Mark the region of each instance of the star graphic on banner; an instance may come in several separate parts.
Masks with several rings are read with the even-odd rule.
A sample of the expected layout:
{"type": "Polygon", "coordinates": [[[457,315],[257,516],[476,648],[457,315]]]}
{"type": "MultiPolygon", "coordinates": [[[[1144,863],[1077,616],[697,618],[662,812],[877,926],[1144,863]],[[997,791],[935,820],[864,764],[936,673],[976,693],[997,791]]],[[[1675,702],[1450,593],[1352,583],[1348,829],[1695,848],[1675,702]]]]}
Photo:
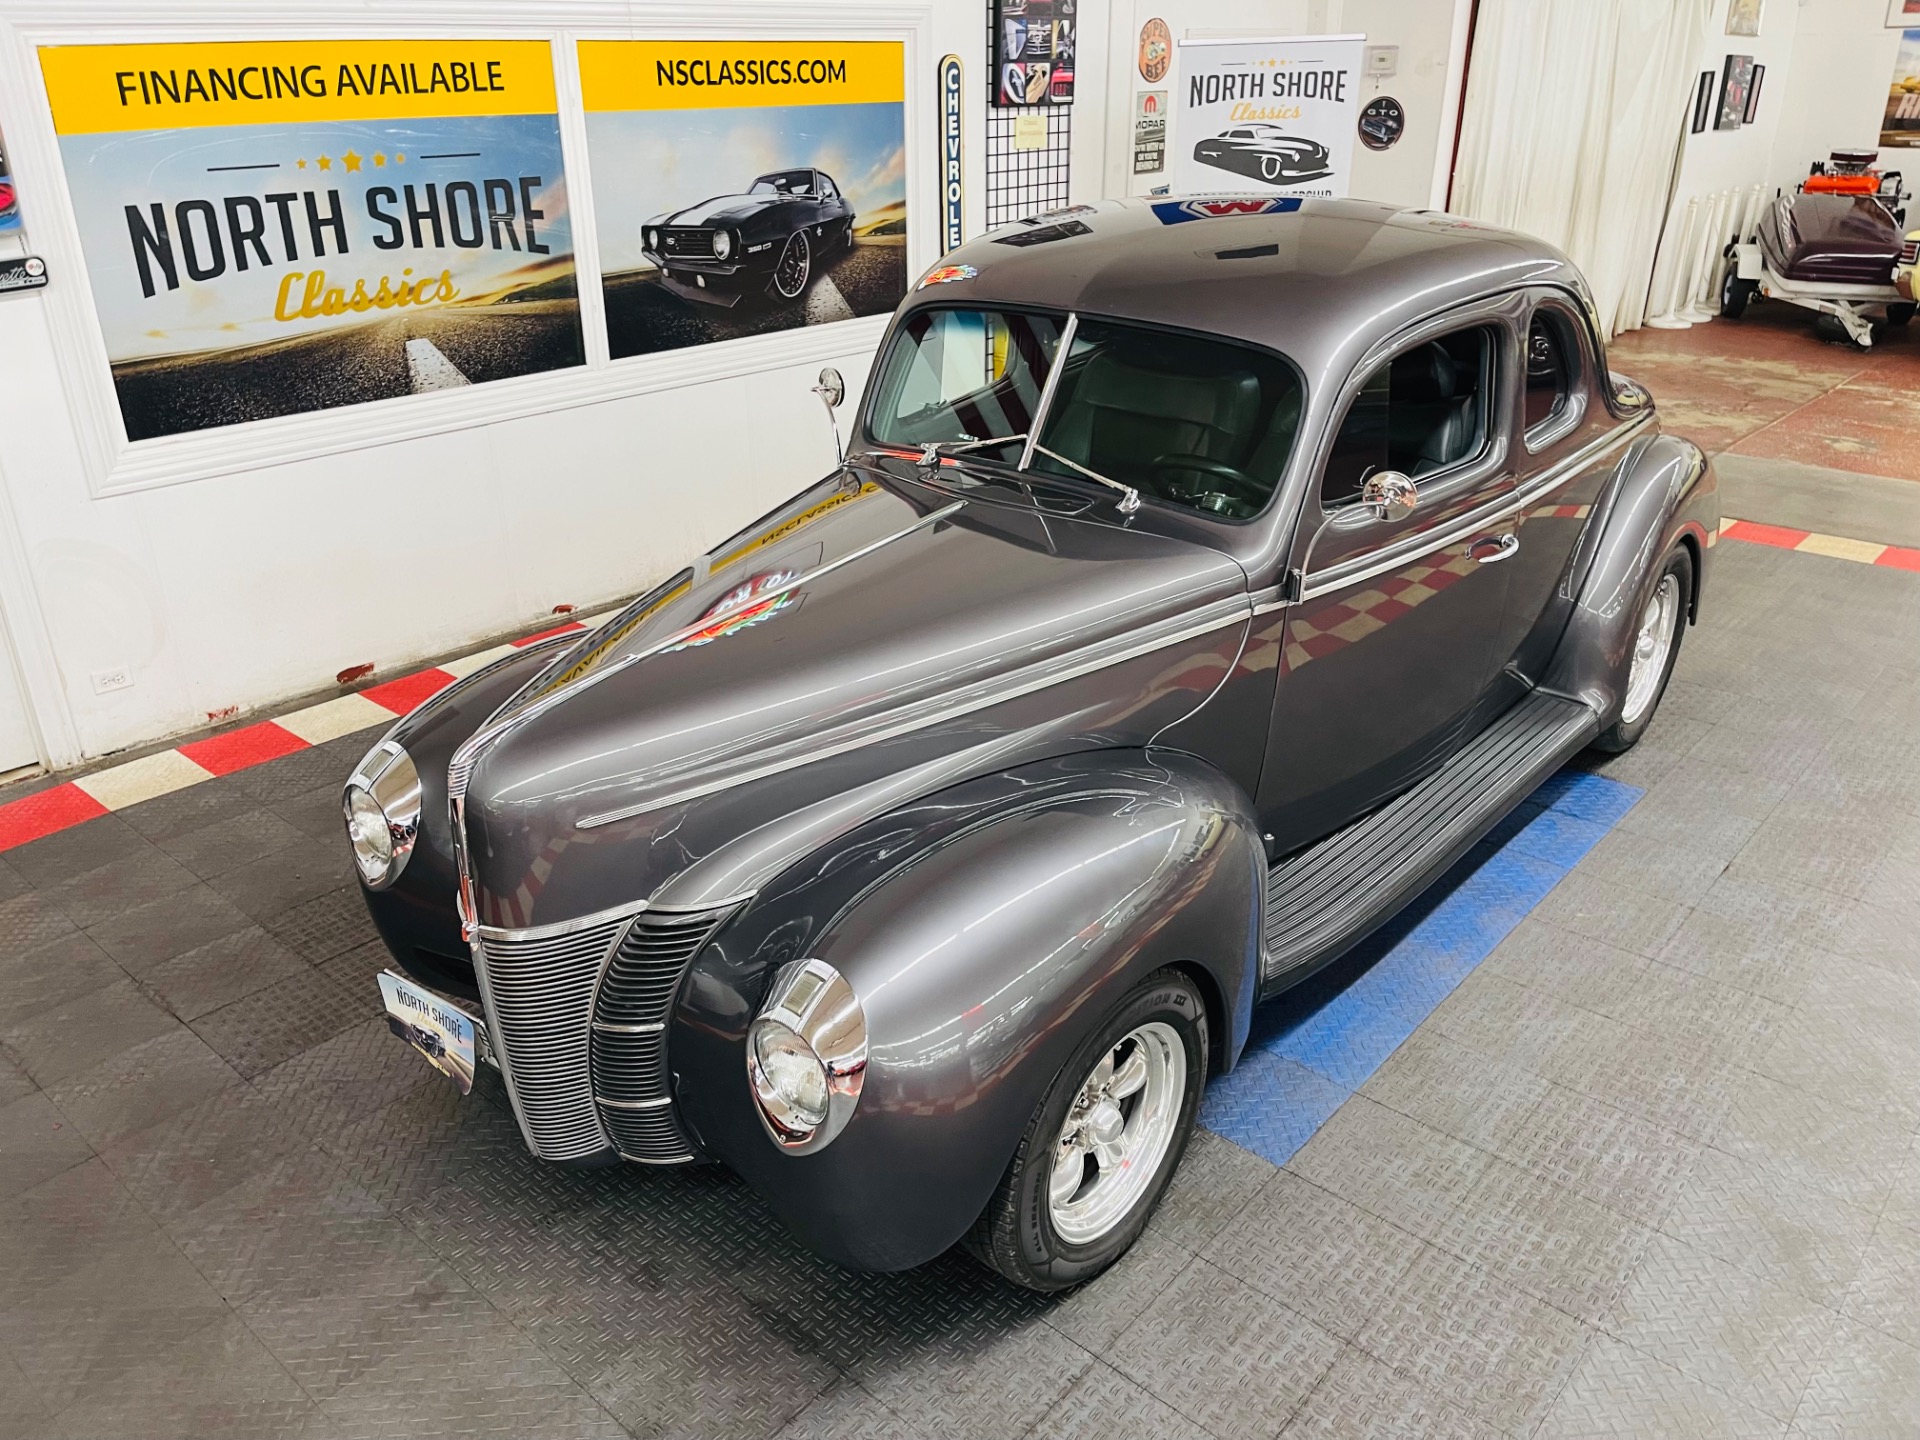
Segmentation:
{"type": "Polygon", "coordinates": [[[396,154],[393,158],[395,164],[404,164],[405,160],[404,154],[396,154]]]}
{"type": "Polygon", "coordinates": [[[350,149],[342,157],[347,173],[353,173],[361,170],[363,157],[350,149]]]}
{"type": "Polygon", "coordinates": [[[384,167],[386,163],[386,157],[384,153],[380,152],[376,152],[372,157],[373,162],[376,167],[384,167]]]}
{"type": "Polygon", "coordinates": [[[329,171],[332,167],[332,162],[331,158],[325,155],[320,155],[317,160],[318,167],[323,171],[329,171]]]}
{"type": "Polygon", "coordinates": [[[297,168],[304,170],[308,164],[307,160],[304,158],[299,158],[296,162],[297,168]]]}

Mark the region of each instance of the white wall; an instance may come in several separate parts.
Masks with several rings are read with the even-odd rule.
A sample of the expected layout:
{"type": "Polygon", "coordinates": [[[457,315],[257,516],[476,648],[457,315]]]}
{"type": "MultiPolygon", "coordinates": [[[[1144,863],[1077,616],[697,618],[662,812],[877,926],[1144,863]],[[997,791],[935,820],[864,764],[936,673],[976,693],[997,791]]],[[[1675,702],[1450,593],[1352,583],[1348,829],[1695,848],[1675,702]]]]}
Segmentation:
{"type": "Polygon", "coordinates": [[[1767,0],[1758,37],[1726,35],[1729,0],[1716,0],[1692,71],[1696,84],[1701,70],[1714,73],[1714,111],[1716,115],[1726,55],[1748,54],[1767,67],[1755,122],[1732,131],[1715,130],[1711,116],[1706,131],[1687,134],[1675,183],[1675,200],[1681,205],[1690,197],[1772,183],[1776,136],[1789,109],[1794,71],[1798,63],[1795,40],[1799,7],[1791,0],[1767,0]]]}
{"type": "MultiPolygon", "coordinates": [[[[0,487],[0,602],[50,760],[63,766],[332,685],[337,671],[368,662],[389,673],[572,604],[587,608],[642,589],[824,472],[833,462],[829,425],[808,388],[823,360],[840,366],[856,395],[884,319],[852,321],[579,372],[498,382],[466,393],[496,397],[502,419],[417,434],[413,399],[325,412],[328,438],[305,457],[255,463],[275,422],[235,427],[182,473],[136,472],[145,488],[105,494],[97,456],[97,340],[70,321],[85,287],[31,44],[53,33],[72,40],[169,39],[178,6],[101,0],[13,0],[0,23],[0,102],[32,246],[49,264],[50,290],[0,299],[0,433],[7,437],[0,487]],[[91,672],[131,665],[133,687],[96,695],[91,672]],[[689,384],[716,367],[740,372],[689,384]]],[[[969,230],[981,223],[985,23],[975,5],[886,0],[790,1],[791,23],[767,3],[736,7],[799,37],[815,33],[821,17],[908,32],[909,276],[928,266],[937,251],[933,69],[940,54],[960,53],[966,66],[969,230]]],[[[374,0],[349,19],[321,0],[207,0],[178,21],[195,40],[254,34],[382,35],[412,19],[413,34],[527,34],[530,27],[572,24],[601,35],[643,33],[626,3],[573,0],[533,7],[501,0],[471,0],[451,22],[432,0],[374,0]]],[[[659,33],[696,37],[748,33],[725,0],[689,5],[678,24],[651,9],[659,33]]]]}
{"type": "MultiPolygon", "coordinates": [[[[1107,75],[1110,90],[1105,174],[1106,194],[1142,195],[1167,182],[1167,173],[1135,177],[1131,172],[1131,132],[1134,94],[1150,88],[1171,89],[1172,77],[1149,88],[1136,70],[1140,29],[1150,17],[1164,19],[1174,39],[1243,36],[1250,38],[1333,33],[1365,33],[1370,44],[1399,45],[1398,73],[1381,83],[1362,81],[1362,102],[1384,92],[1400,100],[1408,116],[1407,132],[1392,150],[1375,152],[1354,144],[1352,195],[1416,207],[1430,205],[1437,158],[1443,142],[1450,148],[1451,121],[1446,101],[1456,12],[1464,14],[1470,0],[1112,0],[1107,75]]],[[[1181,142],[1169,133],[1169,152],[1181,142]]]]}
{"type": "MultiPolygon", "coordinates": [[[[1798,9],[1792,73],[1786,90],[1763,96],[1763,104],[1778,101],[1780,117],[1767,179],[1770,186],[1790,188],[1806,176],[1810,163],[1842,148],[1876,148],[1902,32],[1885,27],[1886,0],[1803,0],[1798,9]]],[[[1920,188],[1920,164],[1894,150],[1881,155],[1890,168],[1904,168],[1909,188],[1920,188]]]]}

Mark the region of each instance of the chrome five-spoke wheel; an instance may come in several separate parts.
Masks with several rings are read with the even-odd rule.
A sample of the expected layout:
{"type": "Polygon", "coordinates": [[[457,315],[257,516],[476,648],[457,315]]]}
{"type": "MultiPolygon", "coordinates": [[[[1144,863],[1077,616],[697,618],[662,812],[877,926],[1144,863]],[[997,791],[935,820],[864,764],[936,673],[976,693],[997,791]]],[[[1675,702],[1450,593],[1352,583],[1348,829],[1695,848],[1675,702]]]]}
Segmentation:
{"type": "Polygon", "coordinates": [[[1663,575],[1643,610],[1634,643],[1621,719],[1626,724],[1636,723],[1648,712],[1661,689],[1675,637],[1681,604],[1680,577],[1670,569],[1663,575]]]}
{"type": "Polygon", "coordinates": [[[1083,1083],[1056,1141],[1048,1192],[1052,1228],[1068,1244],[1083,1245],[1099,1240],[1129,1215],[1156,1175],[1176,1133],[1186,1088],[1187,1060],[1181,1036],[1165,1022],[1150,1022],[1130,1032],[1104,1054],[1083,1083]]]}

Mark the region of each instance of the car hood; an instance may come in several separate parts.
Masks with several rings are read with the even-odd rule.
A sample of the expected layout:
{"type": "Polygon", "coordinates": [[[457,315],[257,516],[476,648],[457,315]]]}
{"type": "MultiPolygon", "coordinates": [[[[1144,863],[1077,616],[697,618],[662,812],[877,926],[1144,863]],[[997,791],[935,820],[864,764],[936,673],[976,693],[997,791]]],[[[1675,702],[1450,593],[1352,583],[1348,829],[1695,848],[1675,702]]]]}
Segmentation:
{"type": "Polygon", "coordinates": [[[753,214],[784,202],[787,197],[776,195],[755,195],[735,194],[713,197],[668,216],[661,223],[672,226],[698,226],[741,221],[753,214]]]}
{"type": "MultiPolygon", "coordinates": [[[[1228,557],[1194,543],[915,484],[874,471],[852,470],[809,491],[583,640],[497,715],[453,762],[465,775],[466,836],[480,922],[515,929],[567,920],[654,896],[665,882],[746,836],[909,771],[946,785],[980,770],[1095,746],[1138,745],[1203,704],[1237,656],[1247,617],[1246,576],[1228,557]]],[[[848,801],[848,826],[868,817],[848,801]]]]}

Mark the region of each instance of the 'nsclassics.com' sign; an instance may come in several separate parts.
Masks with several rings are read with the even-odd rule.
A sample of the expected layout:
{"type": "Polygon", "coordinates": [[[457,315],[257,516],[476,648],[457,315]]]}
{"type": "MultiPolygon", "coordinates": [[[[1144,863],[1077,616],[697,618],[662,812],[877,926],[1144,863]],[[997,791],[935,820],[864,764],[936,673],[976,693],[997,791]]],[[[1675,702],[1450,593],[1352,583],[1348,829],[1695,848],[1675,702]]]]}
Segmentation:
{"type": "Polygon", "coordinates": [[[544,42],[379,41],[46,47],[40,55],[126,432],[134,440],[577,365],[583,357],[550,49],[544,42]]]}
{"type": "Polygon", "coordinates": [[[1174,190],[1280,192],[1302,195],[1341,196],[1348,194],[1365,36],[1349,35],[1251,41],[1181,41],[1178,47],[1174,190]]]}

